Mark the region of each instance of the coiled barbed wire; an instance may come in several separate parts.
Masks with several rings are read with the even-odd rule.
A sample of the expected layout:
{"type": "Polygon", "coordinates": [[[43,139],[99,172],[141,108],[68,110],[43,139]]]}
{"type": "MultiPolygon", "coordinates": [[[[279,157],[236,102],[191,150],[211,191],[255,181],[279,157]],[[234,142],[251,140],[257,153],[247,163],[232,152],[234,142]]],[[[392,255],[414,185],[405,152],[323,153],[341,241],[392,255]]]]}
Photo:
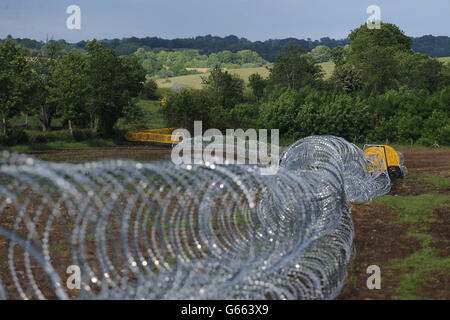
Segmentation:
{"type": "Polygon", "coordinates": [[[390,191],[390,181],[386,172],[373,167],[361,149],[341,138],[329,136],[314,136],[297,141],[283,154],[278,172],[273,175],[261,175],[261,165],[221,165],[210,163],[199,165],[175,165],[169,162],[150,163],[116,160],[71,164],[44,162],[20,154],[0,153],[0,299],[297,299],[332,299],[338,295],[345,281],[352,248],[354,232],[349,206],[350,201],[366,201],[390,191]],[[66,284],[68,266],[78,266],[82,272],[80,290],[70,290],[66,284]]]}

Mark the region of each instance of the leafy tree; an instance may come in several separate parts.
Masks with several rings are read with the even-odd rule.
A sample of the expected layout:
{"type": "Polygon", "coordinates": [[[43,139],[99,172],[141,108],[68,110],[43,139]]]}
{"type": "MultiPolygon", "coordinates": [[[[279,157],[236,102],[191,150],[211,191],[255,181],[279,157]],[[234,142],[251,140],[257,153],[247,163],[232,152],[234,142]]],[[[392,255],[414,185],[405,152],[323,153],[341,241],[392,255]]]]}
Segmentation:
{"type": "Polygon", "coordinates": [[[273,84],[280,84],[288,88],[296,90],[310,83],[312,83],[322,78],[323,74],[321,67],[317,65],[313,57],[307,54],[306,50],[299,46],[289,45],[285,49],[277,58],[270,72],[270,79],[273,84]]]}
{"type": "Polygon", "coordinates": [[[166,106],[162,109],[166,122],[169,127],[178,127],[187,129],[192,131],[193,129],[194,121],[199,120],[203,121],[203,127],[207,128],[211,128],[210,114],[210,110],[213,104],[211,97],[206,90],[181,89],[179,92],[174,92],[169,97],[166,106]]]}
{"type": "Polygon", "coordinates": [[[133,98],[137,96],[142,89],[143,82],[145,78],[145,71],[135,55],[121,59],[119,59],[113,50],[103,48],[105,47],[94,39],[87,45],[88,51],[88,67],[90,78],[90,82],[93,89],[93,104],[99,121],[98,128],[101,134],[108,137],[112,135],[114,126],[116,122],[123,114],[124,107],[131,103],[133,98]]]}
{"type": "Polygon", "coordinates": [[[320,63],[329,61],[331,58],[331,49],[328,47],[326,46],[320,45],[311,50],[312,55],[317,62],[320,63]]]}
{"type": "Polygon", "coordinates": [[[41,122],[42,130],[44,132],[51,130],[51,124],[56,115],[56,106],[54,101],[49,100],[50,94],[49,90],[52,83],[52,78],[55,67],[56,60],[40,57],[30,60],[30,65],[32,72],[31,87],[32,85],[33,91],[31,96],[32,104],[36,109],[34,113],[38,114],[39,121],[41,122]]]}
{"type": "Polygon", "coordinates": [[[53,40],[49,40],[51,41],[48,41],[42,46],[41,51],[42,56],[51,59],[55,59],[60,57],[61,56],[62,48],[61,44],[58,42],[53,40]]]}
{"type": "Polygon", "coordinates": [[[263,58],[259,56],[259,54],[254,51],[248,50],[242,50],[234,54],[235,55],[235,59],[234,63],[244,66],[252,65],[255,66],[261,66],[265,64],[266,64],[266,62],[263,58]]]}
{"type": "Polygon", "coordinates": [[[7,39],[4,43],[0,43],[0,111],[2,118],[3,135],[7,135],[7,121],[12,117],[19,114],[23,110],[24,106],[27,102],[27,97],[29,93],[29,83],[30,71],[23,52],[17,47],[13,40],[7,39]]]}
{"type": "Polygon", "coordinates": [[[421,139],[420,139],[423,144],[430,145],[434,144],[436,142],[443,145],[450,145],[450,119],[449,114],[442,111],[434,110],[432,114],[429,118],[424,121],[422,135],[421,139]]]}
{"type": "Polygon", "coordinates": [[[244,82],[242,79],[235,75],[228,73],[228,71],[223,71],[218,65],[212,69],[208,77],[202,77],[202,84],[211,95],[215,104],[222,106],[226,108],[231,108],[238,103],[243,101],[244,82]]]}
{"type": "Polygon", "coordinates": [[[382,23],[380,29],[369,29],[366,24],[350,32],[351,47],[346,58],[350,64],[354,65],[360,72],[364,84],[375,92],[384,92],[387,88],[395,88],[398,75],[397,61],[395,55],[400,52],[411,53],[411,48],[412,40],[408,37],[396,26],[392,24],[382,23]]]}
{"type": "Polygon", "coordinates": [[[156,97],[156,92],[158,88],[158,86],[156,82],[152,79],[149,79],[144,83],[143,88],[141,94],[141,98],[146,99],[155,99],[156,97]]]}
{"type": "Polygon", "coordinates": [[[260,74],[256,73],[253,74],[249,76],[248,87],[250,87],[258,103],[260,102],[264,94],[264,91],[267,85],[267,80],[264,79],[260,74]]]}
{"type": "Polygon", "coordinates": [[[446,57],[450,56],[450,37],[446,36],[439,36],[425,35],[425,36],[413,38],[413,43],[412,47],[414,51],[426,54],[432,57],[446,57]]]}
{"type": "Polygon", "coordinates": [[[129,56],[127,57],[120,57],[119,59],[122,75],[125,79],[125,82],[123,84],[123,88],[127,91],[123,92],[126,94],[125,99],[135,98],[139,95],[142,90],[145,79],[145,71],[135,56],[129,56]]]}
{"type": "Polygon", "coordinates": [[[399,81],[402,85],[406,85],[410,88],[415,89],[427,89],[431,91],[435,91],[441,87],[445,87],[447,79],[444,73],[444,64],[436,59],[432,59],[427,55],[419,53],[409,53],[401,52],[396,55],[396,59],[398,60],[398,73],[399,81]]]}
{"type": "MultiPolygon", "coordinates": [[[[263,42],[259,41],[252,42],[246,39],[233,36],[224,38],[207,35],[186,39],[181,39],[167,40],[155,37],[148,37],[139,39],[134,37],[122,39],[102,40],[106,48],[114,49],[118,55],[127,55],[131,54],[140,48],[164,48],[167,50],[185,49],[189,48],[197,50],[204,55],[208,55],[226,50],[237,52],[241,50],[250,50],[256,52],[264,59],[273,63],[277,56],[288,43],[294,43],[310,50],[320,45],[328,46],[330,49],[340,46],[344,46],[350,43],[348,38],[338,40],[325,37],[319,40],[302,40],[290,38],[286,39],[275,39],[267,40],[263,42]]],[[[445,57],[450,56],[450,37],[446,36],[437,36],[427,35],[425,36],[413,38],[413,51],[427,54],[433,57],[445,57]]],[[[30,49],[35,56],[42,46],[42,42],[28,39],[15,39],[18,44],[30,49]]],[[[73,48],[84,50],[87,44],[86,40],[73,44],[63,43],[64,51],[68,52],[73,48]]]]}
{"type": "Polygon", "coordinates": [[[391,119],[396,125],[396,141],[408,141],[411,139],[417,141],[421,135],[423,122],[421,117],[418,115],[414,115],[407,112],[403,113],[399,113],[391,119]]]}
{"type": "Polygon", "coordinates": [[[155,75],[159,72],[164,69],[164,66],[162,61],[158,60],[159,55],[158,55],[153,52],[146,52],[145,58],[143,59],[142,63],[144,68],[149,75],[155,75]]]}
{"type": "Polygon", "coordinates": [[[257,67],[268,63],[255,52],[250,50],[242,50],[238,52],[233,52],[228,50],[208,55],[200,55],[199,50],[186,49],[174,51],[156,50],[150,51],[144,48],[139,48],[134,54],[139,60],[143,64],[144,68],[150,76],[156,76],[163,77],[185,75],[199,72],[192,70],[187,70],[187,68],[212,68],[218,65],[222,67],[227,67],[231,68],[238,67],[257,67]]]}
{"type": "Polygon", "coordinates": [[[344,47],[337,47],[332,50],[331,49],[330,55],[331,59],[337,67],[346,63],[345,56],[345,52],[346,52],[344,47]]]}
{"type": "Polygon", "coordinates": [[[360,73],[353,65],[347,64],[342,64],[344,65],[339,65],[335,67],[333,74],[333,79],[343,88],[345,92],[351,92],[355,91],[359,89],[361,85],[361,77],[360,73]]]}
{"type": "Polygon", "coordinates": [[[274,100],[270,101],[262,106],[262,113],[261,117],[265,128],[272,129],[279,129],[281,134],[288,134],[292,135],[296,130],[296,124],[295,119],[298,112],[298,108],[299,104],[297,100],[298,96],[297,92],[291,89],[288,89],[282,93],[279,97],[274,100]]]}
{"type": "Polygon", "coordinates": [[[373,47],[392,48],[399,51],[411,51],[412,43],[412,39],[404,34],[404,32],[394,24],[386,23],[381,23],[380,29],[369,29],[365,23],[360,27],[352,31],[349,36],[351,43],[352,54],[357,57],[362,54],[363,54],[367,47],[373,47]]]}
{"type": "Polygon", "coordinates": [[[230,115],[232,123],[235,128],[240,128],[245,130],[251,128],[258,128],[260,125],[259,120],[260,106],[257,104],[251,104],[246,103],[242,104],[237,104],[231,111],[231,115],[230,115]]]}
{"type": "Polygon", "coordinates": [[[129,129],[134,130],[144,129],[148,129],[148,123],[150,120],[150,116],[144,112],[143,108],[138,104],[138,99],[136,98],[130,101],[123,109],[123,117],[124,123],[126,123],[129,129]]]}
{"type": "Polygon", "coordinates": [[[62,58],[57,62],[51,82],[50,92],[51,96],[49,100],[56,104],[58,108],[58,112],[69,124],[69,129],[72,135],[72,122],[80,122],[85,115],[90,114],[90,118],[93,119],[92,110],[92,89],[89,78],[87,57],[76,53],[69,53],[62,58]]]}
{"type": "Polygon", "coordinates": [[[227,50],[220,52],[217,55],[220,62],[226,64],[233,63],[233,54],[231,51],[227,50]]]}

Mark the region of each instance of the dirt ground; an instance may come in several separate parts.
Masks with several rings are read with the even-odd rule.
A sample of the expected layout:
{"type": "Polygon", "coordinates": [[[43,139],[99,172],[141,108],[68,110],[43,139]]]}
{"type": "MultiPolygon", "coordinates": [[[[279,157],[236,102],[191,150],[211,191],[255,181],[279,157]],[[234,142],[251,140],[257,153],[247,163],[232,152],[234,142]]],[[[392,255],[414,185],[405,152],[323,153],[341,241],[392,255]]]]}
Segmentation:
{"type": "MultiPolygon", "coordinates": [[[[416,265],[393,268],[394,264],[410,257],[424,249],[424,243],[420,238],[411,236],[414,225],[394,222],[398,214],[392,208],[376,201],[369,203],[352,204],[352,212],[355,228],[354,254],[349,268],[349,277],[338,299],[405,299],[400,289],[406,277],[413,278],[421,286],[411,289],[415,294],[409,298],[416,299],[450,299],[450,269],[439,269],[431,276],[427,273],[419,272],[416,265]],[[381,270],[381,290],[368,290],[366,283],[367,279],[370,275],[365,272],[370,265],[378,265],[381,270]]],[[[405,157],[405,163],[409,171],[409,176],[395,182],[390,192],[391,196],[403,197],[427,195],[450,195],[450,188],[448,184],[440,185],[424,182],[422,178],[428,174],[446,179],[450,179],[450,150],[401,150],[405,157]]],[[[105,158],[130,158],[142,161],[164,160],[170,158],[170,148],[151,146],[131,146],[129,147],[100,148],[81,150],[47,151],[29,152],[33,156],[44,160],[77,162],[105,158]]],[[[450,255],[450,204],[432,210],[436,218],[426,226],[427,233],[434,240],[426,245],[436,253],[438,259],[449,259],[450,255]]]]}
{"type": "Polygon", "coordinates": [[[34,151],[26,153],[34,157],[44,160],[74,162],[97,160],[104,159],[131,159],[141,161],[147,161],[170,160],[171,147],[159,146],[147,145],[149,146],[124,146],[116,147],[92,148],[79,150],[75,149],[61,150],[34,151]]]}
{"type": "MultiPolygon", "coordinates": [[[[383,204],[371,203],[362,204],[352,204],[352,212],[355,228],[355,240],[354,244],[356,252],[349,268],[349,278],[338,299],[402,299],[398,290],[401,280],[405,277],[421,276],[414,267],[395,269],[389,267],[395,261],[400,261],[414,254],[423,249],[423,242],[409,235],[415,226],[393,222],[396,213],[391,209],[383,204]],[[366,273],[367,267],[371,265],[378,265],[381,270],[381,290],[368,290],[366,282],[370,274],[366,273]]],[[[450,195],[450,188],[437,186],[418,179],[426,173],[448,179],[450,178],[450,150],[401,150],[405,156],[405,163],[409,171],[409,175],[403,179],[395,182],[389,195],[398,196],[418,196],[426,194],[439,194],[450,195]]],[[[450,236],[450,217],[449,206],[433,210],[437,217],[435,222],[429,224],[427,229],[433,240],[428,246],[442,258],[450,258],[450,246],[448,240],[450,236]]],[[[416,297],[422,299],[450,299],[450,269],[441,272],[424,276],[420,280],[421,284],[416,293],[416,297]]]]}

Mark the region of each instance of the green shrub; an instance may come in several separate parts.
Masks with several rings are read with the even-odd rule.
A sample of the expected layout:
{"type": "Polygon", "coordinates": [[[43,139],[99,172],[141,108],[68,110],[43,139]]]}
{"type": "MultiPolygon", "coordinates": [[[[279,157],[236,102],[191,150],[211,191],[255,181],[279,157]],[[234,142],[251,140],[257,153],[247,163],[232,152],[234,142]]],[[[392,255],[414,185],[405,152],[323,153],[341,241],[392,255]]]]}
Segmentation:
{"type": "Polygon", "coordinates": [[[260,124],[259,123],[259,104],[250,104],[246,103],[244,104],[237,104],[231,111],[231,118],[235,128],[240,128],[244,129],[253,128],[258,128],[260,124]]]}
{"type": "Polygon", "coordinates": [[[80,129],[76,128],[78,129],[73,129],[73,139],[76,141],[81,141],[98,138],[98,134],[92,130],[90,129],[80,129]]]}
{"type": "Polygon", "coordinates": [[[28,143],[28,137],[26,133],[23,130],[19,129],[9,129],[6,136],[4,135],[0,135],[0,145],[9,146],[17,145],[20,144],[24,144],[28,143]]]}
{"type": "Polygon", "coordinates": [[[419,140],[421,144],[427,145],[431,145],[435,143],[446,145],[450,145],[450,119],[445,112],[441,111],[435,110],[428,119],[425,120],[423,124],[423,129],[421,139],[419,140]]]}
{"type": "Polygon", "coordinates": [[[173,127],[186,128],[192,132],[194,123],[195,120],[203,121],[203,129],[213,128],[210,117],[211,113],[210,111],[214,103],[207,91],[203,90],[185,89],[181,89],[180,92],[174,92],[169,96],[167,105],[161,109],[162,111],[167,123],[168,127],[173,127]]]}
{"type": "Polygon", "coordinates": [[[144,83],[143,88],[141,92],[141,98],[146,99],[152,99],[150,100],[156,99],[158,98],[157,94],[157,90],[158,88],[157,84],[153,79],[149,79],[144,83]]]}
{"type": "Polygon", "coordinates": [[[41,132],[29,131],[27,132],[28,138],[28,142],[32,144],[41,144],[58,141],[73,141],[73,137],[70,134],[69,130],[56,130],[54,131],[41,132]]]}

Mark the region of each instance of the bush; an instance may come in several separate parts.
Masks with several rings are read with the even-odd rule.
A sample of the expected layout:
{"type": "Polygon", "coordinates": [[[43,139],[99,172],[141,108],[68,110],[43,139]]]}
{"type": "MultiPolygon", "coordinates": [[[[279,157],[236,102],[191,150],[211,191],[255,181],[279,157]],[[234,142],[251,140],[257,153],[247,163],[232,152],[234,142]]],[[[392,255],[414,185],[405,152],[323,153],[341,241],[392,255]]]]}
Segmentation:
{"type": "Polygon", "coordinates": [[[210,116],[211,116],[211,109],[214,104],[209,94],[205,90],[185,89],[181,89],[180,92],[172,92],[168,99],[167,105],[162,110],[164,116],[167,122],[168,127],[174,127],[185,128],[192,131],[193,129],[194,121],[199,120],[203,121],[203,128],[212,128],[210,116]]]}
{"type": "Polygon", "coordinates": [[[0,144],[6,146],[11,146],[20,144],[24,144],[28,143],[28,137],[26,133],[23,130],[19,129],[9,129],[7,133],[7,136],[3,135],[0,135],[0,144]]]}
{"type": "Polygon", "coordinates": [[[45,134],[41,133],[28,133],[29,141],[32,144],[40,144],[47,143],[48,141],[47,137],[45,134]]]}
{"type": "Polygon", "coordinates": [[[443,145],[450,145],[450,119],[444,111],[439,111],[435,110],[429,118],[424,121],[422,136],[419,142],[425,145],[431,145],[436,142],[443,145]]]}
{"type": "Polygon", "coordinates": [[[351,92],[355,91],[359,89],[361,85],[361,76],[359,72],[356,68],[351,65],[347,64],[342,64],[344,65],[337,66],[334,71],[333,75],[333,79],[342,87],[345,92],[351,92]]]}
{"type": "Polygon", "coordinates": [[[141,92],[141,98],[146,99],[151,99],[151,100],[159,98],[158,97],[156,93],[158,88],[158,87],[156,83],[153,79],[149,79],[144,83],[143,88],[141,92]]]}
{"type": "Polygon", "coordinates": [[[70,131],[68,130],[57,130],[53,131],[41,132],[29,131],[27,132],[28,138],[28,142],[32,144],[41,144],[58,141],[73,141],[73,137],[70,135],[70,131]]]}
{"type": "Polygon", "coordinates": [[[321,45],[319,45],[312,49],[311,53],[315,60],[319,63],[326,62],[330,60],[331,58],[331,50],[329,47],[321,45]]]}
{"type": "Polygon", "coordinates": [[[279,129],[281,135],[285,134],[292,135],[296,130],[296,117],[298,113],[299,109],[299,105],[297,102],[298,94],[295,90],[288,89],[281,94],[278,98],[267,103],[262,106],[262,110],[261,117],[265,128],[270,129],[279,129]]]}
{"type": "Polygon", "coordinates": [[[259,105],[255,104],[237,104],[231,111],[231,118],[235,128],[249,129],[250,128],[259,128],[259,120],[260,116],[259,114],[260,110],[259,109],[259,105]]]}
{"type": "Polygon", "coordinates": [[[98,138],[98,134],[92,130],[90,129],[73,129],[73,139],[76,141],[81,141],[98,138]]]}

